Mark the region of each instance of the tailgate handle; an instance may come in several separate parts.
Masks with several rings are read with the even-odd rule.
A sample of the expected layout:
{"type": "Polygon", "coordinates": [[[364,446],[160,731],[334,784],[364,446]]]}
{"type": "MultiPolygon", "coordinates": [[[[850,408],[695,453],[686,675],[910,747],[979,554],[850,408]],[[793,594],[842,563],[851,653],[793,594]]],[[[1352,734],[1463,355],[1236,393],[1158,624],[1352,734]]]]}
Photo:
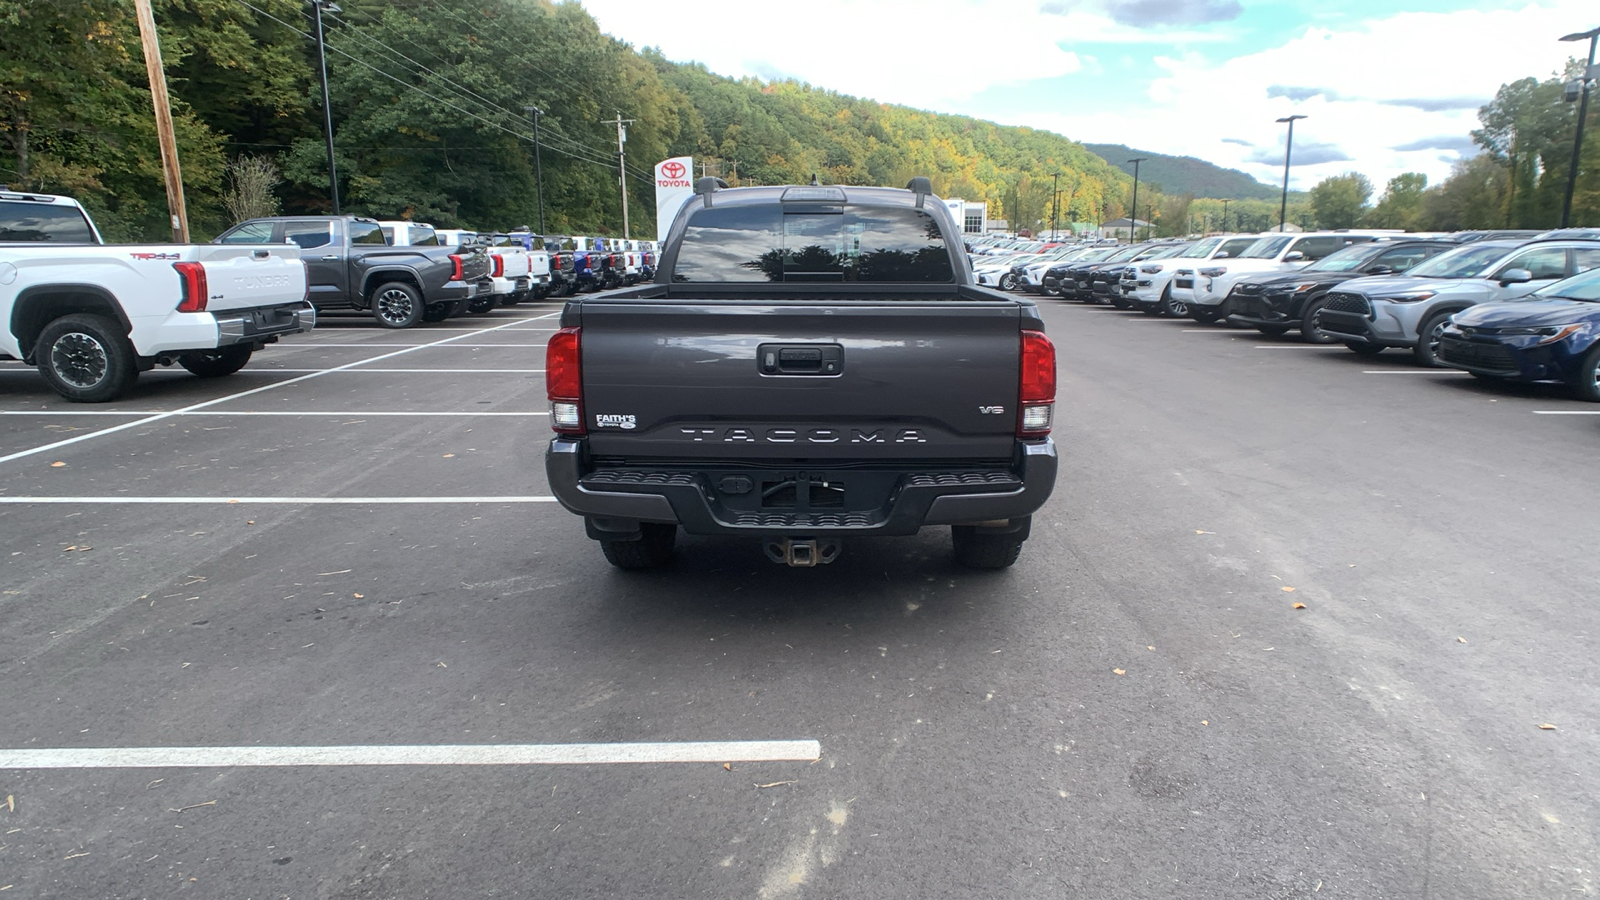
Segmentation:
{"type": "Polygon", "coordinates": [[[758,347],[758,367],[763,375],[812,375],[829,376],[841,374],[842,368],[842,346],[837,344],[763,344],[758,347]]]}

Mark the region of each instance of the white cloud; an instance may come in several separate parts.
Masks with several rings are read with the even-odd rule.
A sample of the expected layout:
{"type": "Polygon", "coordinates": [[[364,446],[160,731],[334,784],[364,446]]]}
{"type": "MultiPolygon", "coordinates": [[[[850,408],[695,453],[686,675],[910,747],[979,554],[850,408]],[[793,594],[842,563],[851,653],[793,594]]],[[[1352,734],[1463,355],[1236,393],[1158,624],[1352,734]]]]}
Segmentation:
{"type": "Polygon", "coordinates": [[[1059,45],[1074,18],[1040,13],[1035,2],[994,3],[983,0],[925,0],[915,3],[885,3],[856,0],[808,0],[802,3],[760,3],[735,5],[707,0],[585,0],[584,5],[605,32],[641,47],[656,46],[671,60],[700,62],[719,75],[764,77],[779,72],[823,88],[920,108],[942,110],[989,87],[1073,74],[1083,66],[1077,55],[1059,45]]]}

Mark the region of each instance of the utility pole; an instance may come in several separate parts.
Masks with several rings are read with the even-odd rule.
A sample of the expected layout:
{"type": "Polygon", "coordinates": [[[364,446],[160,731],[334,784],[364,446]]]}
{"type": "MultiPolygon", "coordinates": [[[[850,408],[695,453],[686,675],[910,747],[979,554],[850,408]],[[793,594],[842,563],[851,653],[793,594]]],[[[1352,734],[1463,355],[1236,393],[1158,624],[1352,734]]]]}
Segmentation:
{"type": "Polygon", "coordinates": [[[1229,199],[1224,199],[1221,201],[1223,206],[1221,231],[1225,233],[1227,232],[1227,212],[1228,204],[1232,201],[1229,199]]]}
{"type": "Polygon", "coordinates": [[[529,112],[533,120],[535,141],[536,175],[536,190],[538,202],[539,224],[539,231],[542,237],[546,232],[545,219],[542,191],[543,187],[542,176],[541,144],[539,126],[539,117],[545,114],[543,110],[535,106],[525,106],[525,111],[529,112]]]}
{"type": "Polygon", "coordinates": [[[1052,230],[1051,239],[1056,240],[1059,232],[1058,227],[1059,191],[1058,185],[1060,173],[1052,173],[1053,182],[1052,218],[1052,230]]]}
{"type": "Polygon", "coordinates": [[[1280,232],[1285,231],[1287,199],[1294,124],[1296,120],[1307,118],[1306,115],[1295,114],[1276,120],[1278,124],[1288,123],[1288,129],[1286,142],[1285,165],[1282,197],[1280,209],[1280,232]]]}
{"type": "Polygon", "coordinates": [[[1136,243],[1137,204],[1139,179],[1139,164],[1149,159],[1147,158],[1134,158],[1126,161],[1135,166],[1129,230],[1129,244],[1136,243]]]}
{"type": "Polygon", "coordinates": [[[619,187],[621,194],[623,222],[623,238],[629,236],[629,222],[628,203],[626,183],[625,156],[626,126],[632,124],[635,120],[625,120],[621,118],[620,110],[617,110],[615,120],[603,120],[601,124],[614,124],[617,129],[619,165],[619,187]]]}
{"type": "Polygon", "coordinates": [[[325,42],[322,14],[324,11],[337,14],[343,10],[330,0],[310,0],[314,13],[314,20],[318,50],[319,78],[323,105],[325,139],[329,179],[329,192],[333,215],[342,215],[341,211],[334,153],[334,142],[326,67],[325,42]]]}
{"type": "Polygon", "coordinates": [[[1581,76],[1581,96],[1572,156],[1564,197],[1560,223],[1560,227],[1568,227],[1575,186],[1578,179],[1585,121],[1587,116],[1590,82],[1597,77],[1595,63],[1597,42],[1600,42],[1600,27],[1586,32],[1570,34],[1559,39],[1564,42],[1576,42],[1587,38],[1590,43],[1587,65],[1581,76]]]}
{"type": "Polygon", "coordinates": [[[153,14],[149,0],[135,0],[138,22],[154,109],[173,239],[179,243],[189,243],[189,232],[183,188],[169,99],[153,14]]]}

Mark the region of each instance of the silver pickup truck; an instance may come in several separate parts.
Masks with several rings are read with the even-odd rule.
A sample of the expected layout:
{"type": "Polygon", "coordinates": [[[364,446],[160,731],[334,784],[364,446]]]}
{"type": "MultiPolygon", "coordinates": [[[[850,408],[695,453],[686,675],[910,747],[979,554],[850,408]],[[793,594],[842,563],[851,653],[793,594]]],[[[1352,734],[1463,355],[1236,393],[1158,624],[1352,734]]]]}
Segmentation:
{"type": "Polygon", "coordinates": [[[703,178],[668,232],[654,284],[569,302],[548,348],[546,373],[555,436],[545,457],[549,484],[561,504],[581,517],[611,563],[624,568],[654,567],[670,561],[677,531],[756,537],[774,561],[800,567],[832,562],[846,536],[913,534],[926,525],[951,525],[956,559],[971,567],[1002,568],[1016,561],[1034,514],[1051,494],[1058,463],[1050,435],[1055,397],[1055,354],[1033,302],[975,287],[957,225],[922,177],[905,189],[804,186],[729,189],[703,178]]]}

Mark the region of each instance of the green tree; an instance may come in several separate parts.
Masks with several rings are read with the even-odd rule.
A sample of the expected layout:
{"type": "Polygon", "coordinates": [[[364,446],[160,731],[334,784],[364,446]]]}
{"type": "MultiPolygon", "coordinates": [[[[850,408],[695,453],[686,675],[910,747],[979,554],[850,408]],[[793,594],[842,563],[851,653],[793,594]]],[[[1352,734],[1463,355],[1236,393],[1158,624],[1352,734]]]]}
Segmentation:
{"type": "Polygon", "coordinates": [[[1371,183],[1365,176],[1354,172],[1348,172],[1341,175],[1327,178],[1318,183],[1310,192],[1310,206],[1318,227],[1331,229],[1352,227],[1358,224],[1373,190],[1371,183]]]}
{"type": "Polygon", "coordinates": [[[1424,196],[1427,186],[1427,177],[1420,173],[1404,173],[1393,178],[1388,182],[1384,193],[1367,217],[1368,224],[1374,227],[1403,229],[1410,231],[1419,229],[1424,213],[1424,196]]]}

